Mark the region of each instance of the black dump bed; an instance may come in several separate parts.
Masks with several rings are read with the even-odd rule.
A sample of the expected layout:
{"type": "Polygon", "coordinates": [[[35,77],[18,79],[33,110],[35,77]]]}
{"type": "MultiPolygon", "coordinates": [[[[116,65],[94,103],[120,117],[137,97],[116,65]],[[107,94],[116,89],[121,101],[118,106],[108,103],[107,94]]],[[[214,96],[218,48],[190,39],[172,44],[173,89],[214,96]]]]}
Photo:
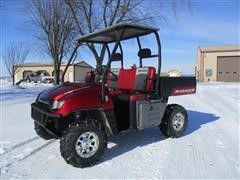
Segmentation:
{"type": "Polygon", "coordinates": [[[162,97],[166,98],[170,96],[176,96],[181,95],[192,94],[196,93],[196,78],[194,77],[160,77],[159,88],[159,92],[161,96],[162,97]]]}

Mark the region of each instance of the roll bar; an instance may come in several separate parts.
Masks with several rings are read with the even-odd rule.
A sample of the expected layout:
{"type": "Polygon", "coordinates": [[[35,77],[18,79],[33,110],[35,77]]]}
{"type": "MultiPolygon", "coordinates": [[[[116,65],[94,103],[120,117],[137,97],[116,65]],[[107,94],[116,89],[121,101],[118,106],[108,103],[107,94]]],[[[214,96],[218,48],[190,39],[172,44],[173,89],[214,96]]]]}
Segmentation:
{"type": "Polygon", "coordinates": [[[123,30],[122,28],[122,31],[117,41],[118,42],[116,42],[109,59],[105,70],[103,76],[101,86],[101,99],[103,103],[105,100],[105,89],[106,77],[108,70],[109,67],[112,61],[112,58],[116,51],[120,43],[122,37],[123,37],[125,31],[125,27],[123,30]]]}
{"type": "MultiPolygon", "coordinates": [[[[101,100],[105,102],[105,86],[107,73],[113,59],[113,56],[116,52],[119,46],[121,55],[123,56],[123,51],[121,43],[122,40],[126,40],[136,38],[138,44],[139,50],[142,50],[141,42],[140,41],[140,37],[143,36],[153,33],[154,33],[157,43],[158,49],[158,53],[155,55],[150,55],[145,57],[139,56],[140,63],[139,63],[141,68],[142,66],[142,59],[145,58],[150,58],[157,57],[158,59],[157,80],[155,89],[155,93],[158,97],[159,93],[159,86],[161,67],[161,45],[160,38],[157,32],[159,29],[151,27],[141,25],[124,23],[121,23],[114,25],[98,31],[81,36],[77,41],[78,41],[77,47],[74,49],[74,53],[73,54],[69,60],[67,67],[69,66],[78,47],[79,47],[84,43],[93,43],[104,44],[102,45],[107,47],[106,48],[108,55],[108,62],[104,71],[102,80],[101,85],[101,100]],[[113,43],[115,42],[114,48],[113,49],[111,53],[109,46],[108,45],[109,43],[113,43]]],[[[121,66],[123,69],[123,60],[121,60],[121,66]]],[[[65,68],[64,74],[66,73],[66,69],[65,68]]]]}

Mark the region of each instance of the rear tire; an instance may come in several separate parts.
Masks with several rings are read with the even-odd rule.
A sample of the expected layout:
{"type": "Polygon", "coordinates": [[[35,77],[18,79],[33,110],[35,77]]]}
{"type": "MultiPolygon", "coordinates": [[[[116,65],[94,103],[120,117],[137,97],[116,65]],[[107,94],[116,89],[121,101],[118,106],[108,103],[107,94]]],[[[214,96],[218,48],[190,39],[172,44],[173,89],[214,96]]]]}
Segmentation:
{"type": "Polygon", "coordinates": [[[37,134],[37,135],[46,140],[54,139],[55,137],[47,132],[43,127],[38,124],[39,123],[34,122],[34,128],[37,134]]]}
{"type": "Polygon", "coordinates": [[[67,163],[75,167],[81,167],[81,168],[89,166],[98,161],[104,153],[105,149],[107,146],[107,138],[106,134],[99,124],[95,121],[91,119],[86,119],[79,122],[71,124],[69,128],[65,131],[60,141],[60,151],[62,156],[67,163]]]}
{"type": "Polygon", "coordinates": [[[162,133],[163,134],[168,137],[171,137],[176,138],[182,136],[184,132],[186,129],[188,122],[188,116],[186,110],[181,106],[176,104],[172,104],[167,106],[164,116],[159,127],[162,133]]]}

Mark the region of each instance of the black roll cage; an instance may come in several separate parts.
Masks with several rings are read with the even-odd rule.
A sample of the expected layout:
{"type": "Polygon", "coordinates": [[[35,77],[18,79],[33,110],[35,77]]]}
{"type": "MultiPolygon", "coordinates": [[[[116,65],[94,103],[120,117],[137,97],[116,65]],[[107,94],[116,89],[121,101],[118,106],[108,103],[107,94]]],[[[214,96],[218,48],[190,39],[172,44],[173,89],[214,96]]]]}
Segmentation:
{"type": "MultiPolygon", "coordinates": [[[[93,40],[91,41],[87,38],[91,38],[96,34],[100,34],[98,33],[105,30],[102,30],[94,34],[94,33],[84,36],[78,41],[79,45],[78,47],[80,47],[84,42],[89,43],[89,42],[101,44],[106,47],[108,54],[108,58],[109,58],[105,69],[103,75],[101,85],[101,99],[103,103],[105,100],[105,86],[107,78],[106,77],[110,66],[113,61],[113,57],[119,46],[121,55],[123,55],[123,51],[121,43],[122,40],[124,40],[136,38],[139,49],[140,50],[142,50],[141,42],[139,37],[154,33],[157,43],[158,48],[158,52],[156,55],[152,55],[148,57],[143,57],[146,58],[152,58],[157,57],[158,59],[157,77],[156,79],[155,94],[159,96],[159,86],[161,67],[161,45],[160,38],[157,32],[159,30],[157,29],[151,28],[150,30],[143,26],[137,26],[134,28],[146,28],[150,32],[134,35],[123,38],[125,34],[126,30],[128,30],[128,26],[132,26],[133,25],[127,25],[121,24],[117,25],[116,26],[116,27],[120,25],[121,29],[117,31],[121,34],[113,41],[98,41],[94,42],[93,40]],[[114,43],[115,42],[112,52],[111,52],[108,44],[110,43],[114,43]]],[[[140,67],[142,67],[142,57],[139,57],[140,63],[140,67]]],[[[123,69],[123,59],[121,59],[121,66],[123,69]]],[[[106,29],[106,30],[110,31],[108,30],[112,27],[106,29]]]]}

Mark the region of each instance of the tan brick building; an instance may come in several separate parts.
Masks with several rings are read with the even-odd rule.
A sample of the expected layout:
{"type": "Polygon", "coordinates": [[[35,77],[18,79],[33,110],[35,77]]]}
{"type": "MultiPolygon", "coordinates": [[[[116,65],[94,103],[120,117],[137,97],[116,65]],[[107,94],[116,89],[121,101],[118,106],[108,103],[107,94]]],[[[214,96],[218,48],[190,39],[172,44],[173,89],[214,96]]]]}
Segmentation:
{"type": "Polygon", "coordinates": [[[240,45],[225,45],[223,46],[203,46],[199,47],[197,53],[197,57],[195,69],[195,74],[198,81],[203,82],[215,81],[228,82],[240,82],[240,45]]]}
{"type": "MultiPolygon", "coordinates": [[[[15,81],[16,82],[23,79],[27,76],[27,74],[34,72],[41,71],[47,72],[48,75],[53,77],[54,75],[54,68],[52,64],[48,64],[32,63],[27,63],[14,67],[16,68],[15,81]]],[[[65,75],[64,81],[77,82],[83,82],[84,80],[85,74],[88,70],[89,71],[93,70],[93,67],[85,62],[83,61],[79,62],[69,66],[65,75]]],[[[60,74],[63,73],[64,69],[65,69],[66,65],[62,64],[60,68],[61,70],[60,74]]]]}

